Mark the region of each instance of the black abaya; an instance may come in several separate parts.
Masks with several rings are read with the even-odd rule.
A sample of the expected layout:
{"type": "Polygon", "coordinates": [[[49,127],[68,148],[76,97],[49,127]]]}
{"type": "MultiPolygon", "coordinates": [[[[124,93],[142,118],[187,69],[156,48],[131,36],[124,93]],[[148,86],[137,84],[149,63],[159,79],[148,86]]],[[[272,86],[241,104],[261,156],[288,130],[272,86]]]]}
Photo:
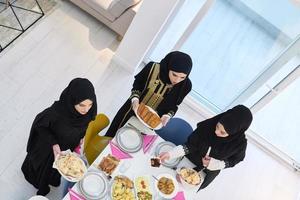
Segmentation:
{"type": "Polygon", "coordinates": [[[72,151],[79,145],[80,141],[84,136],[89,122],[95,118],[97,110],[97,104],[93,86],[87,79],[76,78],[70,82],[69,86],[64,90],[60,97],[59,101],[57,101],[50,107],[46,109],[37,115],[32,125],[29,138],[27,145],[27,154],[25,159],[21,168],[27,181],[37,188],[40,195],[46,195],[49,191],[49,185],[58,186],[60,182],[60,176],[57,170],[52,167],[54,160],[54,156],[52,148],[53,145],[58,144],[62,151],[69,149],[72,151]],[[93,104],[91,108],[86,115],[82,115],[76,111],[74,106],[87,99],[91,100],[93,104]]]}
{"type": "Polygon", "coordinates": [[[133,84],[131,96],[119,110],[113,120],[109,128],[106,133],[106,136],[114,137],[118,129],[122,127],[131,116],[136,115],[132,109],[131,99],[135,97],[139,99],[139,102],[143,102],[147,105],[151,107],[157,112],[160,117],[165,114],[169,115],[170,117],[174,116],[178,109],[178,104],[179,106],[187,94],[191,91],[192,85],[191,81],[188,77],[183,81],[177,84],[172,85],[169,78],[169,71],[171,70],[177,72],[186,74],[188,76],[191,70],[192,66],[192,60],[187,54],[177,51],[169,53],[160,63],[149,62],[135,77],[135,80],[133,84]],[[159,91],[165,91],[159,94],[162,95],[160,103],[146,100],[150,96],[152,96],[159,93],[159,91]],[[155,75],[155,70],[159,71],[158,72],[158,76],[155,75]],[[152,89],[154,88],[155,83],[156,85],[156,89],[152,89]]]}
{"type": "MultiPolygon", "coordinates": [[[[225,167],[232,167],[243,160],[245,156],[247,144],[247,140],[244,132],[248,129],[252,121],[252,115],[249,109],[242,105],[239,105],[225,112],[214,117],[201,122],[197,124],[197,128],[193,132],[188,138],[187,142],[185,143],[184,148],[186,152],[186,157],[196,165],[196,169],[200,170],[204,168],[202,161],[202,158],[205,157],[209,147],[211,147],[211,150],[209,156],[216,159],[221,160],[225,162],[225,167]],[[215,132],[216,126],[219,121],[222,124],[229,135],[230,136],[224,138],[216,136],[215,132]]],[[[211,171],[207,169],[203,170],[207,175],[202,185],[201,184],[201,189],[209,185],[220,172],[220,170],[211,171]]]]}

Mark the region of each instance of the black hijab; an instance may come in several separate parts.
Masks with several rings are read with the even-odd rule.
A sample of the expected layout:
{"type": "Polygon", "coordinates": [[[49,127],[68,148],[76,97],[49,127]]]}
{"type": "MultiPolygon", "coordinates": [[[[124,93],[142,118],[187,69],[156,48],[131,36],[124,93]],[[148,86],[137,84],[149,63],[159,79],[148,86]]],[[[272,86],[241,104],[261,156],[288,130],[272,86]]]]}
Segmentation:
{"type": "Polygon", "coordinates": [[[97,113],[97,102],[94,88],[92,84],[88,79],[82,78],[74,78],[64,90],[60,96],[60,99],[53,104],[53,107],[62,118],[73,126],[78,127],[83,127],[87,126],[90,121],[94,119],[97,113]],[[78,112],[74,106],[87,99],[92,100],[93,104],[87,114],[83,115],[78,112]]]}
{"type": "Polygon", "coordinates": [[[224,128],[229,135],[228,137],[219,137],[215,135],[217,134],[212,134],[214,139],[218,142],[226,142],[234,140],[238,138],[245,137],[245,132],[249,127],[251,124],[253,118],[251,112],[248,108],[243,105],[238,105],[230,109],[223,113],[214,117],[214,126],[213,124],[214,128],[218,122],[222,124],[224,128]]]}
{"type": "Polygon", "coordinates": [[[166,83],[170,84],[171,82],[169,78],[169,71],[171,70],[179,73],[183,73],[187,75],[187,77],[188,77],[192,69],[192,61],[191,57],[187,54],[179,51],[173,51],[175,52],[171,52],[165,56],[166,57],[162,59],[160,63],[160,79],[165,83],[166,83]]]}
{"type": "Polygon", "coordinates": [[[224,127],[226,131],[231,137],[232,134],[232,136],[241,132],[244,133],[249,127],[252,121],[252,117],[253,118],[250,110],[246,107],[242,105],[239,105],[229,110],[220,118],[219,123],[221,123],[224,127]]]}

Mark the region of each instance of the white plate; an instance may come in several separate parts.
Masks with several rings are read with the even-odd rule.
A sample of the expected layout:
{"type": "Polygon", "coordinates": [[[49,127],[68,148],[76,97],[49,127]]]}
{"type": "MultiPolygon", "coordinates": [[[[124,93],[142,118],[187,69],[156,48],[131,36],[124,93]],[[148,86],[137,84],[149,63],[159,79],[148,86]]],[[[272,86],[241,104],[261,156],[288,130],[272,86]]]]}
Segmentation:
{"type": "MultiPolygon", "coordinates": [[[[155,147],[155,156],[158,157],[160,153],[167,152],[171,150],[175,147],[176,147],[176,145],[172,143],[167,141],[164,141],[160,143],[155,147]]],[[[176,159],[167,160],[162,162],[161,164],[167,167],[172,168],[177,166],[180,161],[180,158],[176,158],[176,159]]]]}
{"type": "MultiPolygon", "coordinates": [[[[154,130],[158,130],[162,128],[163,127],[162,123],[159,123],[157,127],[153,128],[150,126],[145,122],[144,122],[142,118],[140,118],[140,116],[136,113],[135,113],[137,118],[138,118],[141,123],[147,127],[154,130]]],[[[156,114],[157,114],[155,110],[154,110],[150,107],[146,105],[144,105],[148,107],[147,108],[152,112],[156,114]]]]}
{"type": "Polygon", "coordinates": [[[99,172],[88,172],[81,181],[80,180],[78,186],[84,197],[85,197],[92,200],[97,199],[102,199],[106,197],[108,189],[108,181],[106,177],[103,173],[99,172]]]}
{"type": "Polygon", "coordinates": [[[139,151],[142,147],[143,142],[141,134],[134,129],[135,128],[128,127],[124,127],[120,129],[119,129],[116,135],[116,141],[119,148],[125,152],[129,153],[133,153],[139,151]]]}
{"type": "MultiPolygon", "coordinates": [[[[83,176],[79,178],[75,178],[70,176],[66,176],[58,167],[56,164],[56,162],[60,157],[59,155],[55,160],[53,164],[53,168],[56,168],[61,175],[62,177],[71,182],[77,182],[81,180],[84,176],[83,174],[83,176]]],[[[78,158],[84,167],[83,169],[84,171],[84,175],[87,171],[87,170],[86,166],[84,162],[77,154],[72,152],[68,150],[69,151],[62,152],[63,155],[70,154],[71,154],[78,158]]]]}
{"type": "Polygon", "coordinates": [[[172,175],[164,173],[165,174],[161,174],[155,177],[158,179],[158,180],[155,180],[154,186],[156,189],[159,195],[164,198],[171,199],[175,197],[177,195],[178,191],[178,185],[177,181],[172,175]],[[162,193],[159,189],[157,185],[158,185],[158,181],[161,177],[165,177],[168,178],[172,180],[174,185],[174,191],[170,194],[169,195],[162,193]]]}

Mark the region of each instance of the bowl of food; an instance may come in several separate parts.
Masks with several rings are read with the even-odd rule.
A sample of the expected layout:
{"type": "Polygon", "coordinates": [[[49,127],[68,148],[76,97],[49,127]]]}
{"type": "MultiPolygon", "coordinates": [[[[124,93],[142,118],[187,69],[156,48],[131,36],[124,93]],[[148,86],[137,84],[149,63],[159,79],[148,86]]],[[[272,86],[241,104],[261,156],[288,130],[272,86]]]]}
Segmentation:
{"type": "Polygon", "coordinates": [[[71,182],[77,182],[81,180],[84,176],[84,175],[87,171],[87,169],[84,162],[83,161],[78,155],[72,152],[67,151],[65,152],[64,152],[56,158],[54,162],[53,167],[57,169],[60,174],[67,180],[71,182]]]}
{"type": "Polygon", "coordinates": [[[162,126],[162,125],[160,117],[152,108],[148,106],[143,103],[141,103],[138,108],[136,115],[139,120],[147,127],[152,129],[157,130],[163,127],[162,126]]]}
{"type": "Polygon", "coordinates": [[[203,182],[203,178],[198,172],[191,168],[181,167],[178,171],[177,170],[180,181],[184,188],[190,188],[199,187],[202,182],[203,182]]]}
{"type": "Polygon", "coordinates": [[[120,199],[129,200],[135,200],[134,189],[134,184],[132,180],[127,177],[122,175],[117,175],[119,176],[115,176],[111,187],[111,199],[114,200],[122,200],[120,199]]]}
{"type": "Polygon", "coordinates": [[[175,197],[178,191],[178,184],[176,180],[172,175],[168,174],[161,174],[157,176],[156,175],[155,186],[155,187],[158,193],[162,198],[171,199],[175,197]]]}

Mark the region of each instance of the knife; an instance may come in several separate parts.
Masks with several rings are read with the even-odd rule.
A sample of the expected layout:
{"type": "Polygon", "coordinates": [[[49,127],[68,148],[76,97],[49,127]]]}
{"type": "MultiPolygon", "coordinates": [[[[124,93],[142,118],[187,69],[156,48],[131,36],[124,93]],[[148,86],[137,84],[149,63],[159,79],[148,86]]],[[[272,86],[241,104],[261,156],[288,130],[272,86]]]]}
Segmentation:
{"type": "Polygon", "coordinates": [[[210,145],[206,154],[206,156],[210,156],[209,155],[211,151],[211,147],[210,145]]]}

